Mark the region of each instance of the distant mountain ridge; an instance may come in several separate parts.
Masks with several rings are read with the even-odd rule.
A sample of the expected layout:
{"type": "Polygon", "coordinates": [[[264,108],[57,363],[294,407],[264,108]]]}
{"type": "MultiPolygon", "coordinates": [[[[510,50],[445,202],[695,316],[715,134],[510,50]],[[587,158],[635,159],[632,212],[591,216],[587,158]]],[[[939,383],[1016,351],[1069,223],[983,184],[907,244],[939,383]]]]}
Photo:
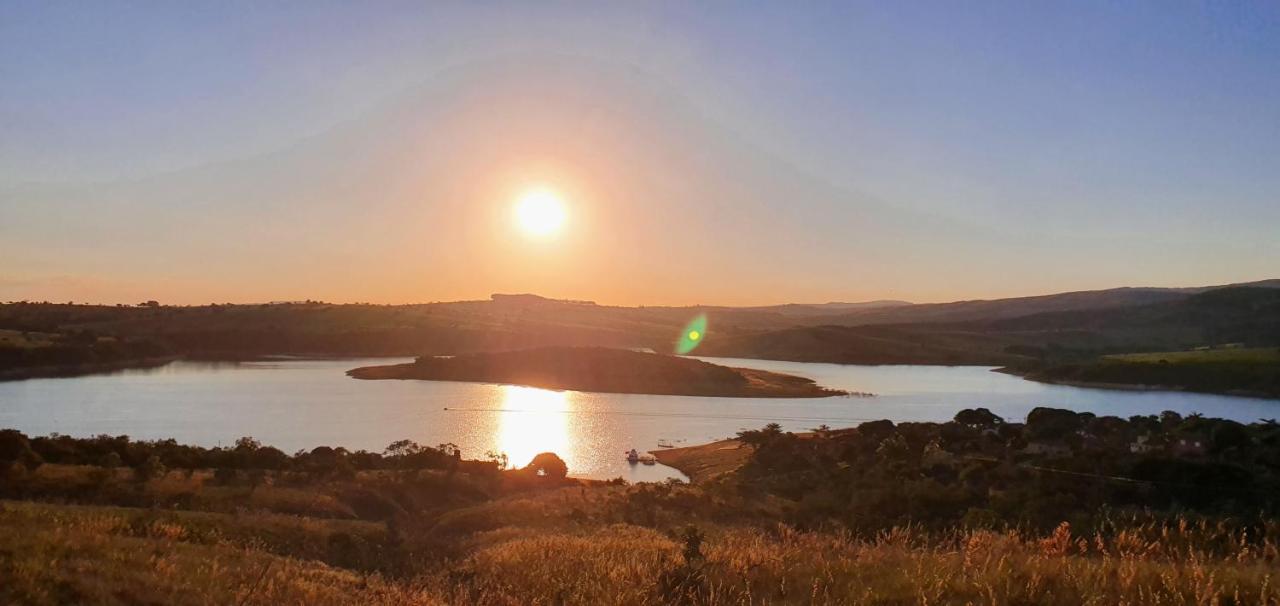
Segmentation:
{"type": "Polygon", "coordinates": [[[1280,288],[1280,279],[1269,279],[1252,282],[1213,286],[1174,288],[1146,287],[1128,287],[987,300],[975,300],[862,309],[823,317],[820,323],[851,326],[875,324],[888,324],[956,322],[1012,318],[1050,312],[1115,308],[1180,300],[1199,293],[1231,287],[1280,288]]]}
{"type": "Polygon", "coordinates": [[[1054,360],[1087,358],[1106,353],[1175,350],[1232,343],[1266,347],[1280,345],[1280,289],[1270,286],[1235,286],[1210,290],[1192,289],[1151,303],[1053,311],[1010,317],[989,317],[969,321],[881,324],[797,326],[780,330],[739,333],[708,342],[699,350],[703,355],[800,361],[864,364],[943,364],[1016,365],[1054,360]]]}
{"type": "Polygon", "coordinates": [[[1003,299],[921,304],[887,301],[742,307],[625,307],[553,299],[531,294],[494,295],[492,299],[408,305],[331,304],[312,301],[278,304],[185,306],[117,306],[34,303],[0,304],[0,329],[54,335],[69,343],[101,341],[104,348],[119,339],[147,339],[179,356],[241,359],[270,355],[381,356],[453,355],[555,346],[595,346],[671,352],[683,326],[699,314],[707,314],[709,328],[697,355],[850,363],[1011,364],[1053,356],[1156,351],[1157,347],[1190,347],[1237,341],[1263,346],[1280,345],[1280,314],[1269,297],[1280,297],[1280,280],[1270,279],[1227,287],[1157,288],[1121,288],[1003,299]]]}
{"type": "Polygon", "coordinates": [[[862,302],[832,302],[816,304],[791,303],[771,306],[758,306],[738,308],[730,308],[764,312],[773,312],[788,316],[801,316],[838,314],[853,311],[902,307],[915,305],[911,302],[899,300],[875,300],[862,302]]]}

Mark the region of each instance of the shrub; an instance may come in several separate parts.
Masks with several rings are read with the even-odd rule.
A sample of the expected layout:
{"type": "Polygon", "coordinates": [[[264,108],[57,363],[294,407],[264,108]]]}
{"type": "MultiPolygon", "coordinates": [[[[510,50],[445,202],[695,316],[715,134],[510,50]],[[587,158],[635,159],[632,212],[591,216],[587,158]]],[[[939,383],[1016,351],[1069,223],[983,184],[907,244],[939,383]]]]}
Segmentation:
{"type": "Polygon", "coordinates": [[[536,455],[528,465],[522,470],[529,474],[550,479],[562,479],[566,477],[568,469],[566,464],[556,453],[547,452],[536,455]]]}

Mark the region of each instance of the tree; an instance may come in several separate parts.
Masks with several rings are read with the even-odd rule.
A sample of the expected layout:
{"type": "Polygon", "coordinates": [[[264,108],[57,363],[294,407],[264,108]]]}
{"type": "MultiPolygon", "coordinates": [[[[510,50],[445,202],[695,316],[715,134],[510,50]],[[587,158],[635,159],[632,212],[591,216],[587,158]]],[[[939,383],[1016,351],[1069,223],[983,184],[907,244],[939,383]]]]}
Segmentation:
{"type": "Polygon", "coordinates": [[[858,434],[873,443],[878,443],[895,432],[895,426],[893,422],[889,420],[880,420],[876,421],[864,422],[857,426],[858,434]]]}
{"type": "Polygon", "coordinates": [[[879,458],[886,462],[900,462],[905,461],[911,456],[911,450],[910,446],[904,437],[900,434],[894,434],[888,438],[884,439],[876,449],[876,453],[879,458]]]}
{"type": "Polygon", "coordinates": [[[486,458],[490,461],[500,470],[506,470],[509,464],[509,456],[504,452],[491,451],[486,451],[486,458]]]}
{"type": "Polygon", "coordinates": [[[738,432],[737,438],[742,442],[758,449],[768,445],[773,442],[783,434],[782,429],[779,423],[769,423],[760,430],[749,430],[738,432]]]}
{"type": "Polygon", "coordinates": [[[537,455],[531,461],[524,469],[525,472],[541,477],[552,479],[562,479],[567,476],[568,466],[557,454],[550,452],[545,452],[537,455]]]}
{"type": "Polygon", "coordinates": [[[385,448],[383,455],[387,457],[402,457],[416,454],[422,451],[423,447],[411,440],[404,439],[393,442],[385,448]]]}
{"type": "Polygon", "coordinates": [[[113,469],[121,466],[123,463],[122,459],[117,452],[111,451],[103,455],[99,460],[98,465],[104,468],[113,469]]]}
{"type": "Polygon", "coordinates": [[[238,476],[237,470],[227,467],[217,467],[214,472],[214,481],[219,484],[224,485],[228,485],[232,484],[237,480],[238,476]]]}
{"type": "Polygon", "coordinates": [[[290,460],[288,455],[276,448],[272,447],[261,447],[252,454],[251,467],[259,469],[267,469],[276,470],[285,468],[288,464],[290,460]]]}
{"type": "Polygon", "coordinates": [[[30,469],[37,467],[43,462],[42,458],[32,450],[30,443],[26,436],[17,430],[7,429],[0,431],[0,465],[8,465],[14,463],[20,463],[30,469]]]}
{"type": "Polygon", "coordinates": [[[955,415],[954,420],[956,423],[968,426],[977,429],[985,429],[994,428],[1004,423],[1003,419],[996,415],[986,408],[979,408],[977,409],[964,409],[955,415]]]}
{"type": "Polygon", "coordinates": [[[1233,421],[1225,420],[1219,420],[1214,425],[1210,433],[1210,440],[1213,453],[1221,453],[1232,448],[1246,448],[1252,443],[1248,430],[1244,425],[1233,421]]]}
{"type": "Polygon", "coordinates": [[[1083,420],[1078,414],[1070,410],[1041,407],[1036,407],[1027,416],[1026,428],[1029,435],[1032,439],[1048,440],[1063,439],[1079,430],[1083,427],[1083,420]]]}
{"type": "Polygon", "coordinates": [[[166,469],[159,457],[153,454],[151,455],[135,468],[135,472],[139,480],[143,481],[162,476],[166,473],[166,469]]]}

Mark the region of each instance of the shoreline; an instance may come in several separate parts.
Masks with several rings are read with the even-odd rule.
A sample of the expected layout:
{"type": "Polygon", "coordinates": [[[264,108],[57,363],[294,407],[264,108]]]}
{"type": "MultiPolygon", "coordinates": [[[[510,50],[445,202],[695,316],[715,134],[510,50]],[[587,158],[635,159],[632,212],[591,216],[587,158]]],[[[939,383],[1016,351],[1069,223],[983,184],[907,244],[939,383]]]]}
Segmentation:
{"type": "Polygon", "coordinates": [[[698,445],[648,451],[661,464],[675,469],[688,477],[691,484],[697,484],[736,470],[749,458],[751,448],[737,439],[726,439],[698,445]]]}
{"type": "Polygon", "coordinates": [[[87,364],[19,367],[0,370],[0,382],[47,378],[70,378],[100,374],[110,374],[123,371],[158,368],[183,358],[179,356],[165,356],[161,357],[87,364]]]}
{"type": "Polygon", "coordinates": [[[409,356],[347,356],[292,354],[244,355],[242,356],[220,355],[178,355],[85,364],[65,365],[28,366],[0,369],[0,382],[5,382],[49,378],[73,378],[85,376],[113,374],[124,371],[155,369],[179,361],[229,364],[249,362],[347,360],[355,359],[388,358],[402,359],[409,356]]]}
{"type": "Polygon", "coordinates": [[[815,399],[833,397],[852,397],[857,398],[874,397],[874,394],[859,392],[848,392],[823,388],[825,393],[794,393],[784,392],[768,393],[746,392],[731,394],[718,394],[642,391],[638,390],[626,391],[542,385],[531,383],[520,383],[497,380],[475,380],[452,378],[421,378],[405,376],[372,376],[368,369],[387,368],[388,366],[355,367],[345,373],[356,380],[374,381],[383,380],[424,381],[466,383],[524,387],[554,391],[572,391],[588,393],[689,397],[772,399],[815,399]]]}
{"type": "Polygon", "coordinates": [[[1008,367],[993,368],[992,371],[1019,377],[1024,380],[1044,384],[1113,391],[1189,393],[1268,400],[1280,400],[1280,395],[1248,390],[1211,391],[1190,389],[1182,386],[1103,382],[1048,378],[1035,376],[1030,372],[1024,372],[1008,367]]]}

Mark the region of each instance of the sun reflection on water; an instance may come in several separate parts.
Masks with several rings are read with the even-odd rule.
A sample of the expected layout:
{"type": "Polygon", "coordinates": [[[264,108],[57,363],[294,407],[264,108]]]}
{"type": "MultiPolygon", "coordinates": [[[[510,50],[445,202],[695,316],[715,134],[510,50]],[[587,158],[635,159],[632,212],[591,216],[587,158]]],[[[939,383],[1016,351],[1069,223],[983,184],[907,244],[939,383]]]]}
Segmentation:
{"type": "Polygon", "coordinates": [[[535,455],[544,452],[554,452],[566,462],[572,475],[577,466],[577,457],[569,436],[569,411],[574,407],[569,393],[521,386],[504,386],[501,406],[504,411],[500,416],[497,440],[498,450],[507,454],[510,464],[515,467],[521,467],[529,463],[535,455]]]}

